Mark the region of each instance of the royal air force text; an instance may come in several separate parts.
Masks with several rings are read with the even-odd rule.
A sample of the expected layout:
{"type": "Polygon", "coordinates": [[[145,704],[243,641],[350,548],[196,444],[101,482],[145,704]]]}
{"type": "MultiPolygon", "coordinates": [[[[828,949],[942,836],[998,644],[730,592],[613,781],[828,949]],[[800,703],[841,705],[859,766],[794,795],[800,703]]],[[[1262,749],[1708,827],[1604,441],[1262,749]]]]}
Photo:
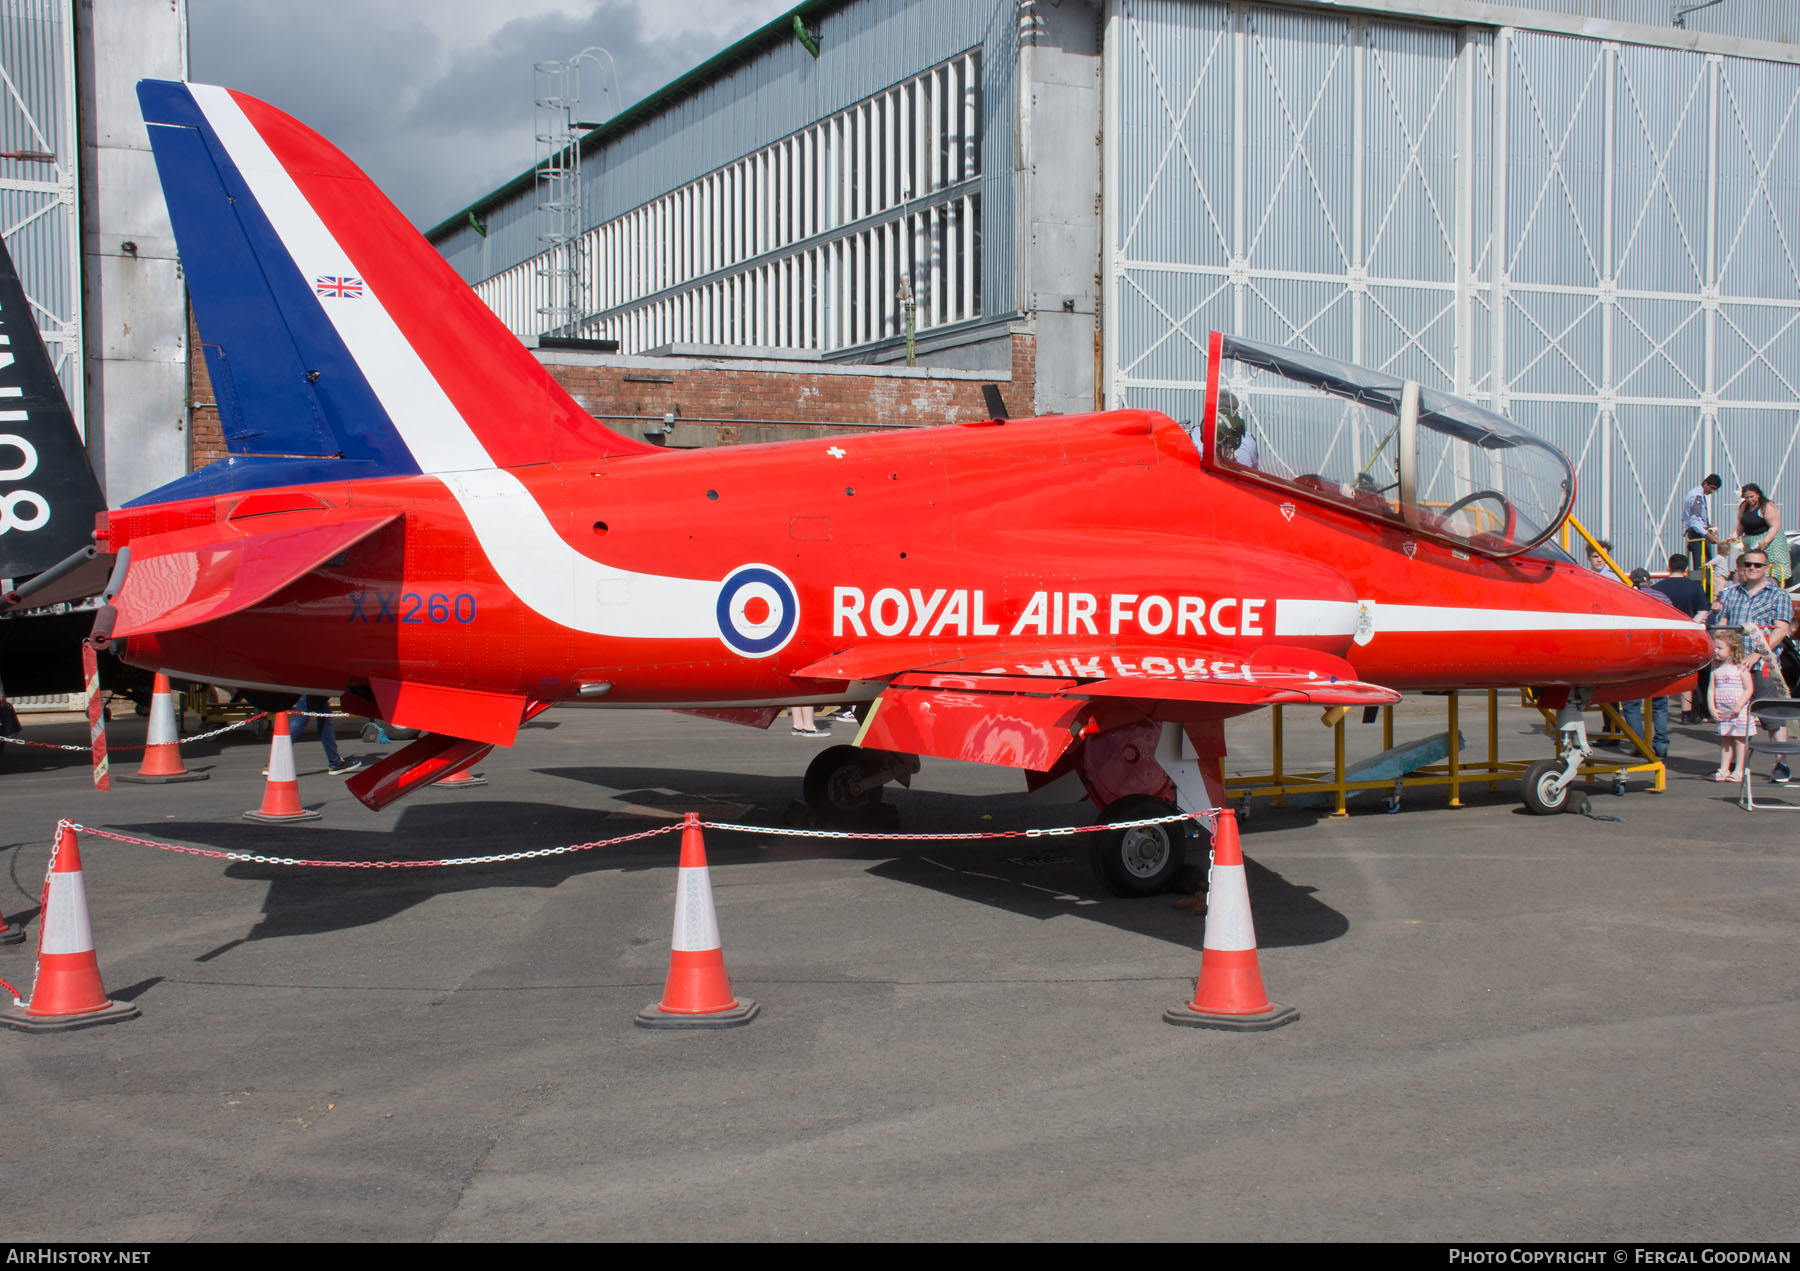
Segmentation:
{"type": "Polygon", "coordinates": [[[833,589],[832,628],[833,636],[886,637],[994,636],[1040,635],[1263,636],[1267,599],[1183,595],[1035,591],[1009,625],[996,608],[990,612],[988,596],[982,589],[917,589],[881,588],[870,594],[860,587],[838,586],[833,589]]]}

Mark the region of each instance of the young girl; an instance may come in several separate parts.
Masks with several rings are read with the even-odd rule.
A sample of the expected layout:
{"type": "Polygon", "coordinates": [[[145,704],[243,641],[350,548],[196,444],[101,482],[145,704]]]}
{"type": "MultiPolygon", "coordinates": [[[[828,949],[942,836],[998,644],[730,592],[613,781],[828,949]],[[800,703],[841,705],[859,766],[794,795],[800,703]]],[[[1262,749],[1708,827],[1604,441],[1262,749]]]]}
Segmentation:
{"type": "Polygon", "coordinates": [[[1717,782],[1742,782],[1748,736],[1755,730],[1748,710],[1751,697],[1750,677],[1743,667],[1744,651],[1741,636],[1735,631],[1723,631],[1715,634],[1713,641],[1714,660],[1708,691],[1708,705],[1717,721],[1721,743],[1720,769],[1710,779],[1717,782]]]}

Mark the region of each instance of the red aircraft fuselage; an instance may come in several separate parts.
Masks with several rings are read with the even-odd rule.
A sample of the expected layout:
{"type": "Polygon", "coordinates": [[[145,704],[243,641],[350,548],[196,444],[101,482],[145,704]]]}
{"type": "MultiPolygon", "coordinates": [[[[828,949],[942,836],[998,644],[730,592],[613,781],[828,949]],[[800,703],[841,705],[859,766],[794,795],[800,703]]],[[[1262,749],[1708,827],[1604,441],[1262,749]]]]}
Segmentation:
{"type": "MultiPolygon", "coordinates": [[[[858,684],[893,669],[955,659],[1106,656],[1106,676],[1140,674],[1144,657],[1243,655],[1272,643],[1342,656],[1363,680],[1404,690],[1515,685],[1589,685],[1680,676],[1705,660],[1709,643],[1698,625],[1671,626],[1666,604],[1568,562],[1530,556],[1492,559],[1204,467],[1183,428],[1154,412],[1126,411],[536,466],[512,472],[572,557],[611,567],[617,609],[657,604],[656,579],[713,587],[747,564],[768,567],[792,583],[792,632],[771,652],[744,651],[716,634],[620,635],[581,629],[531,606],[496,565],[465,507],[437,476],[378,479],[292,490],[229,496],[111,513],[112,547],[183,526],[261,535],[328,509],[358,516],[399,515],[263,603],[212,621],[130,637],[126,660],[202,680],[330,693],[382,678],[538,701],[575,701],[581,685],[610,685],[598,705],[728,707],[873,695],[858,684]],[[815,663],[854,648],[868,673],[822,676],[815,663]],[[1369,616],[1361,631],[1344,618],[1361,602],[1369,616]],[[1540,616],[1555,614],[1558,637],[1547,641],[1540,616]]],[[[587,586],[554,551],[526,564],[537,587],[587,586]]],[[[752,631],[786,598],[750,596],[738,621],[752,631]]]]}

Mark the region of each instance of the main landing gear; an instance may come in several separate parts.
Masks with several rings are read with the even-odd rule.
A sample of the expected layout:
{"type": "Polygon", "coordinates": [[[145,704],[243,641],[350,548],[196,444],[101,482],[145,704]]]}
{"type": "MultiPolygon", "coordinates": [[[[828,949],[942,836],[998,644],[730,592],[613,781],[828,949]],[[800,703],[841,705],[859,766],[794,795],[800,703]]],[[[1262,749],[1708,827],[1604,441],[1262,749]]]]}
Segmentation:
{"type": "MultiPolygon", "coordinates": [[[[1115,895],[1131,897],[1151,896],[1172,887],[1185,865],[1187,849],[1199,829],[1191,819],[1144,826],[1125,826],[1092,835],[1089,861],[1097,877],[1115,895]]],[[[1108,825],[1175,815],[1180,811],[1175,805],[1150,795],[1128,795],[1107,805],[1100,817],[1108,825]]]]}
{"type": "Polygon", "coordinates": [[[911,776],[919,770],[920,762],[917,756],[837,744],[818,754],[810,764],[803,779],[804,802],[814,814],[827,823],[855,822],[870,819],[881,805],[881,790],[891,780],[910,787],[911,776]]]}
{"type": "MultiPolygon", "coordinates": [[[[1077,776],[1107,829],[1088,834],[1089,861],[1098,880],[1108,892],[1121,897],[1147,897],[1183,885],[1191,845],[1200,842],[1201,826],[1189,818],[1143,825],[1129,823],[1181,816],[1184,810],[1222,806],[1226,797],[1222,778],[1223,734],[1217,721],[1191,726],[1141,719],[1083,737],[1050,782],[1071,774],[1077,776]]],[[[895,809],[881,800],[882,788],[891,780],[908,786],[921,764],[915,755],[838,744],[815,756],[803,778],[804,809],[796,804],[795,813],[827,825],[848,826],[890,823],[895,809]]]]}

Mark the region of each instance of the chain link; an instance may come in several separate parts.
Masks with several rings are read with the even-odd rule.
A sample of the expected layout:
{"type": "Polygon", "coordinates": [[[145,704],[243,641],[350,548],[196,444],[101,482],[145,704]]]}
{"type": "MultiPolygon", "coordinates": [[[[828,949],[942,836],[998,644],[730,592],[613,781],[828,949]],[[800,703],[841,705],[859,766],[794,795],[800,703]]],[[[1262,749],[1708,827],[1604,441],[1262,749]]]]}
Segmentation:
{"type": "MultiPolygon", "coordinates": [[[[209,739],[248,726],[268,717],[268,712],[263,712],[223,726],[210,732],[177,738],[180,743],[196,742],[209,739]]],[[[91,745],[75,745],[48,743],[28,740],[17,736],[4,738],[4,742],[28,747],[86,753],[91,749],[91,745]]],[[[147,749],[148,743],[134,745],[109,747],[113,752],[132,751],[147,749]]]]}
{"type": "Polygon", "coordinates": [[[825,829],[809,829],[744,825],[724,822],[701,821],[700,825],[707,829],[777,836],[892,841],[962,841],[996,839],[1022,839],[1065,836],[1121,829],[1144,827],[1188,820],[1201,821],[1216,815],[1223,808],[1210,808],[1193,812],[1179,812],[1158,817],[1089,825],[1014,830],[972,831],[936,833],[859,832],[825,829]]]}
{"type": "Polygon", "coordinates": [[[678,825],[662,826],[610,839],[512,853],[446,859],[376,861],[288,858],[199,848],[136,837],[73,822],[66,823],[78,833],[183,854],[228,861],[288,866],[369,869],[396,869],[446,867],[507,862],[593,850],[673,833],[682,827],[678,825]]]}
{"type": "MultiPolygon", "coordinates": [[[[435,868],[512,862],[607,848],[677,832],[684,828],[679,822],[613,838],[578,844],[464,858],[376,861],[288,858],[194,847],[133,836],[65,820],[59,822],[58,834],[64,825],[78,833],[180,854],[234,862],[299,867],[371,869],[435,868]]],[[[1223,809],[1213,809],[1097,825],[1029,829],[933,833],[859,832],[746,825],[725,822],[699,821],[702,828],[759,835],[889,841],[959,841],[1053,837],[1206,819],[1223,809]]]]}

